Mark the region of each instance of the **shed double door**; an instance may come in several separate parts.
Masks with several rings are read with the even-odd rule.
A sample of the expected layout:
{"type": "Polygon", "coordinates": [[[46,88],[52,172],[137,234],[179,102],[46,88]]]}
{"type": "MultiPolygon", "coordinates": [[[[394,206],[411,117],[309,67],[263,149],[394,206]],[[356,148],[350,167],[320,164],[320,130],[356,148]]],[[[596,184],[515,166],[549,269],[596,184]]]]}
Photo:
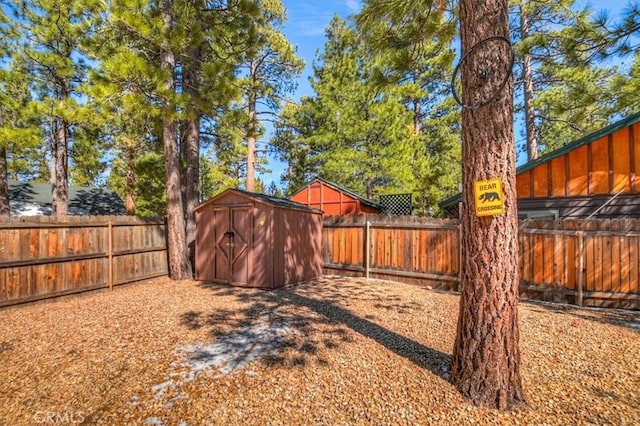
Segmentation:
{"type": "Polygon", "coordinates": [[[252,244],[251,232],[252,226],[251,207],[234,207],[216,208],[214,212],[215,242],[213,247],[214,253],[214,281],[237,285],[249,285],[249,280],[252,244]]]}

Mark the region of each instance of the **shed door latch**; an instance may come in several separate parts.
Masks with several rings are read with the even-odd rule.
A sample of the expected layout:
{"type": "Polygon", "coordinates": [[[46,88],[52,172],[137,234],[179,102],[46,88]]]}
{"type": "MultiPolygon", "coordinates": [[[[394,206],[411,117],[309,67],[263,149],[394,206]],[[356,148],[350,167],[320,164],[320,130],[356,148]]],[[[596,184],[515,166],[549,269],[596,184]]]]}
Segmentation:
{"type": "Polygon", "coordinates": [[[236,245],[233,240],[234,236],[234,232],[232,231],[227,231],[229,232],[225,232],[224,236],[230,240],[226,243],[226,246],[232,248],[232,249],[235,248],[236,245]]]}

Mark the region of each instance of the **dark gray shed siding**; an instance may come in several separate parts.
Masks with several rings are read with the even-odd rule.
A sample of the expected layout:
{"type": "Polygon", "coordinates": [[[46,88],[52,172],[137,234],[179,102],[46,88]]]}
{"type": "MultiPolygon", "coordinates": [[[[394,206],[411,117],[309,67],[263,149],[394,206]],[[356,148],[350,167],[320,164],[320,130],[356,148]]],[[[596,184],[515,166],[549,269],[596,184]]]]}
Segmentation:
{"type": "Polygon", "coordinates": [[[600,219],[633,218],[640,218],[640,195],[636,194],[622,194],[614,198],[607,196],[573,197],[536,199],[526,199],[518,200],[518,210],[523,213],[535,211],[556,211],[558,214],[558,218],[567,219],[579,219],[596,218],[600,219]]]}

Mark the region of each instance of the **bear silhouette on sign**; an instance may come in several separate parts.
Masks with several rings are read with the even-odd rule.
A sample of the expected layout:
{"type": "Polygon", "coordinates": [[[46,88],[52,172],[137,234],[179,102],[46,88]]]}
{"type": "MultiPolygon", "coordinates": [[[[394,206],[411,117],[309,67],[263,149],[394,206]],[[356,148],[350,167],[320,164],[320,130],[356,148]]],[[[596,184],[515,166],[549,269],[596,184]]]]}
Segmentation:
{"type": "Polygon", "coordinates": [[[487,192],[480,195],[479,200],[484,203],[484,202],[488,202],[498,200],[499,202],[500,198],[499,193],[495,192],[487,192]]]}

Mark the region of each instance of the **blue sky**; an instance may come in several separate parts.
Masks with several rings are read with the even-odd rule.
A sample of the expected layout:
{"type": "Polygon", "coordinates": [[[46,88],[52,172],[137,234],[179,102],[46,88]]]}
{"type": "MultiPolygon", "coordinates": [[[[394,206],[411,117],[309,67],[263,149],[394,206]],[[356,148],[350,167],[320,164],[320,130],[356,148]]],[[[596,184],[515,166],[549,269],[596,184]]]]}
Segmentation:
{"type": "MultiPolygon", "coordinates": [[[[298,82],[298,90],[293,98],[297,100],[302,96],[312,94],[308,81],[312,73],[312,64],[318,50],[322,50],[325,42],[324,31],[335,13],[344,18],[356,13],[360,10],[362,2],[358,0],[282,0],[287,10],[287,22],[284,28],[284,32],[293,45],[297,46],[299,56],[305,60],[306,64],[305,70],[298,82]]],[[[607,10],[614,21],[630,2],[629,0],[578,0],[578,6],[590,5],[593,11],[607,10]]],[[[272,174],[260,176],[267,186],[272,180],[280,187],[279,179],[286,166],[271,157],[269,166],[272,170],[272,174]]]]}
{"type": "MultiPolygon", "coordinates": [[[[301,96],[313,94],[307,81],[312,74],[312,64],[318,50],[322,50],[325,42],[325,30],[335,13],[344,18],[359,12],[362,3],[358,0],[282,0],[287,10],[287,21],[284,27],[284,33],[293,45],[297,46],[297,54],[304,59],[306,64],[305,70],[298,81],[298,89],[293,98],[297,101],[301,96]]],[[[280,187],[280,177],[287,166],[279,162],[274,158],[270,158],[270,163],[268,167],[272,170],[272,174],[259,176],[267,186],[273,181],[280,187]]]]}

